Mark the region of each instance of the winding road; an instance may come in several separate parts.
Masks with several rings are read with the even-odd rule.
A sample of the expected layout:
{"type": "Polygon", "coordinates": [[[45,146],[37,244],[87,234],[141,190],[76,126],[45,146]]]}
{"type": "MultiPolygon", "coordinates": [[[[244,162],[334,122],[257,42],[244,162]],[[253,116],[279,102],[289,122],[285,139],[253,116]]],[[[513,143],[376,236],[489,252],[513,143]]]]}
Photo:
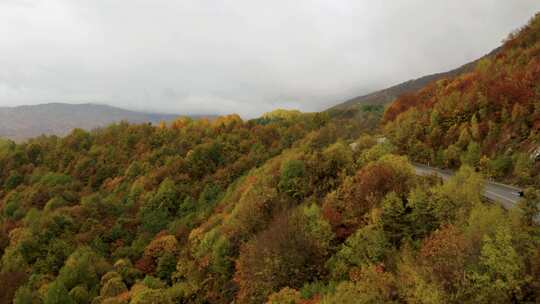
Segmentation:
{"type": "MultiPolygon", "coordinates": [[[[495,202],[500,203],[505,209],[509,209],[516,205],[519,200],[521,199],[520,195],[521,189],[508,185],[498,183],[490,181],[486,181],[485,186],[483,190],[483,196],[489,200],[495,202]]],[[[453,172],[449,170],[443,170],[439,169],[416,163],[413,163],[413,167],[414,167],[417,175],[425,176],[432,175],[436,175],[440,177],[444,180],[449,179],[453,174],[453,172]]]]}

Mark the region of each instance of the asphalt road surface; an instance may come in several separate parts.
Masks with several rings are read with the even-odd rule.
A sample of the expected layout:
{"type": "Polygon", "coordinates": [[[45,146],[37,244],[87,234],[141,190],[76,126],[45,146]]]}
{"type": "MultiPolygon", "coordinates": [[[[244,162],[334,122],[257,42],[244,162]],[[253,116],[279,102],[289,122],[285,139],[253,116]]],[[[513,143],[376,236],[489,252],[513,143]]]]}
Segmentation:
{"type": "MultiPolygon", "coordinates": [[[[520,195],[521,189],[511,186],[489,181],[486,181],[485,186],[483,190],[483,196],[491,201],[493,201],[501,204],[505,209],[509,209],[516,205],[519,200],[521,199],[520,195]]],[[[440,177],[444,180],[449,179],[453,174],[453,172],[449,170],[443,170],[415,163],[413,165],[415,169],[417,175],[427,176],[430,175],[436,175],[440,177]]]]}

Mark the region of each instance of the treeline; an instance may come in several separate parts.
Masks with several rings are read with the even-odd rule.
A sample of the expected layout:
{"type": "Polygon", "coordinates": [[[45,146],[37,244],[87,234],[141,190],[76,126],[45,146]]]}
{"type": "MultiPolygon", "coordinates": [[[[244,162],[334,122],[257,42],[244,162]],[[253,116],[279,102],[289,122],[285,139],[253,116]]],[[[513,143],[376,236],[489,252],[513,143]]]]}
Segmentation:
{"type": "Polygon", "coordinates": [[[385,112],[386,132],[401,152],[409,154],[414,160],[443,167],[458,168],[462,163],[478,168],[487,176],[499,179],[506,178],[521,184],[540,186],[539,174],[540,170],[540,15],[536,15],[529,24],[509,37],[499,52],[492,56],[481,60],[473,71],[452,79],[439,80],[416,93],[403,96],[397,99],[385,112]]]}

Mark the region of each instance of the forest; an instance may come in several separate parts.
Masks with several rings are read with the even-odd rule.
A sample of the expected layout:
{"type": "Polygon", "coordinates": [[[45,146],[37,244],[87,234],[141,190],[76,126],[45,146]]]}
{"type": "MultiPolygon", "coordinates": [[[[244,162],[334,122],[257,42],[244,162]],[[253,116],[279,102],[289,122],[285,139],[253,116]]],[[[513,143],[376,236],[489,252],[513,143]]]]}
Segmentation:
{"type": "Polygon", "coordinates": [[[532,156],[540,143],[540,14],[526,26],[509,37],[499,53],[480,62],[473,72],[434,83],[414,94],[402,96],[388,107],[366,106],[353,110],[310,113],[280,109],[249,121],[232,114],[211,120],[182,118],[158,125],[119,123],[91,131],[76,129],[65,137],[43,136],[18,144],[3,139],[0,143],[0,303],[31,304],[262,303],[274,304],[393,303],[531,303],[540,302],[540,230],[535,220],[540,209],[540,162],[532,156]],[[485,200],[481,194],[485,177],[526,186],[523,200],[510,211],[485,200]],[[457,171],[449,181],[416,175],[411,160],[457,171]]]}
{"type": "Polygon", "coordinates": [[[423,163],[430,163],[439,167],[456,168],[464,164],[478,169],[487,177],[511,182],[525,186],[530,185],[540,186],[540,89],[540,16],[536,15],[523,29],[510,35],[500,50],[493,56],[482,59],[473,71],[452,79],[446,79],[433,83],[414,94],[408,94],[400,97],[387,109],[383,118],[387,134],[396,145],[401,153],[407,153],[413,160],[423,163]]]}

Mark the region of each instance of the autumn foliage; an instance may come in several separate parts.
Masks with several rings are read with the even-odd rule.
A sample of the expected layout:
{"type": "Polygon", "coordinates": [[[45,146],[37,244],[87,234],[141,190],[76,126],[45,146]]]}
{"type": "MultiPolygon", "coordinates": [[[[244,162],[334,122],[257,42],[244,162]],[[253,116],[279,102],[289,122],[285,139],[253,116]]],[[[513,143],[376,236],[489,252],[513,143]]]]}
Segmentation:
{"type": "Polygon", "coordinates": [[[535,16],[528,25],[510,36],[502,47],[493,55],[480,60],[473,71],[453,78],[440,80],[413,94],[401,96],[390,105],[384,115],[386,133],[402,152],[409,154],[416,161],[454,168],[462,164],[474,165],[487,175],[496,178],[506,178],[522,184],[537,184],[539,168],[535,160],[526,160],[537,147],[540,140],[540,86],[540,39],[538,35],[540,28],[540,16],[535,16]]]}
{"type": "Polygon", "coordinates": [[[149,303],[290,303],[299,304],[338,303],[535,303],[540,299],[540,231],[535,221],[538,211],[538,162],[529,156],[539,142],[540,16],[518,33],[511,36],[498,54],[482,61],[472,73],[433,83],[417,93],[401,97],[385,111],[383,130],[378,129],[383,107],[367,106],[354,110],[314,113],[280,110],[246,121],[233,114],[210,121],[184,118],[157,126],[120,123],[91,131],[75,130],[63,138],[42,136],[20,144],[0,139],[0,303],[144,304],[149,303]],[[482,198],[485,177],[512,179],[530,185],[517,207],[509,212],[482,198]],[[443,181],[436,177],[416,176],[411,160],[457,169],[453,177],[443,181]]]}

